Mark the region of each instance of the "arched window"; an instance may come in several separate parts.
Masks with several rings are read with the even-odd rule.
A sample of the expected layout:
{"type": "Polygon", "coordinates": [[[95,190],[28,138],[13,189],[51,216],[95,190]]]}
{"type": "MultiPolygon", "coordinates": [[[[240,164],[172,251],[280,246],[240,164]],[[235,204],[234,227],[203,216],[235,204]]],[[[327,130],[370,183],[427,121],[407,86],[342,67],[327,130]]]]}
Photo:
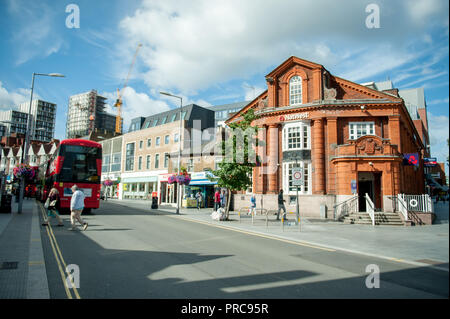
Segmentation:
{"type": "Polygon", "coordinates": [[[289,97],[290,105],[302,104],[302,78],[299,76],[295,76],[290,79],[289,84],[289,97]]]}

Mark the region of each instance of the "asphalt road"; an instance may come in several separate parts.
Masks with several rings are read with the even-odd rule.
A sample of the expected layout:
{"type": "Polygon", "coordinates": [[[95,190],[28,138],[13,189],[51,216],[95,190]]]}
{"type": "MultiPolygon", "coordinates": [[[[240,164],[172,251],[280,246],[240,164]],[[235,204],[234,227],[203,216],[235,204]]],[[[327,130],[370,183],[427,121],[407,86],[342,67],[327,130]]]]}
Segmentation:
{"type": "Polygon", "coordinates": [[[66,227],[41,227],[47,274],[51,298],[146,298],[250,298],[254,299],[279,298],[287,299],[298,298],[448,298],[448,272],[425,267],[417,267],[398,262],[343,252],[299,245],[236,231],[214,227],[180,218],[173,214],[153,212],[127,207],[110,202],[102,202],[101,208],[83,217],[89,224],[87,231],[69,231],[69,216],[62,216],[66,227]],[[66,289],[64,285],[65,275],[64,270],[69,264],[72,269],[79,268],[73,274],[79,284],[79,289],[66,289]],[[380,288],[367,289],[366,278],[372,274],[369,282],[373,283],[374,274],[366,271],[367,265],[375,265],[380,271],[380,288]]]}

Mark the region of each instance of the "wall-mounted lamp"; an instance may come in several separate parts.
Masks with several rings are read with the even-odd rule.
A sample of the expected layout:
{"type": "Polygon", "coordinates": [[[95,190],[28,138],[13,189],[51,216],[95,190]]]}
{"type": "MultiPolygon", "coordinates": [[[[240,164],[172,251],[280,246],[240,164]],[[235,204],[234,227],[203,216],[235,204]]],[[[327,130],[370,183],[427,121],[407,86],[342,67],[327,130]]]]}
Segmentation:
{"type": "Polygon", "coordinates": [[[361,107],[362,112],[363,111],[365,111],[365,106],[363,104],[361,107]]]}
{"type": "Polygon", "coordinates": [[[369,162],[369,165],[372,166],[373,166],[373,162],[369,162]]]}

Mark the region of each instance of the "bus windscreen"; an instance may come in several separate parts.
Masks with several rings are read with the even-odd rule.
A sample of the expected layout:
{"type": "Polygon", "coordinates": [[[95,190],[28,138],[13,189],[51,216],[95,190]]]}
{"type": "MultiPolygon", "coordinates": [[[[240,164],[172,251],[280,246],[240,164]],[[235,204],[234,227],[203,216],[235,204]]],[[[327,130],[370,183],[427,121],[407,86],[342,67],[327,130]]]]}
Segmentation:
{"type": "Polygon", "coordinates": [[[88,183],[99,183],[100,179],[99,173],[97,167],[97,159],[101,159],[102,157],[100,148],[80,146],[78,145],[61,145],[59,155],[64,157],[63,163],[59,177],[59,182],[88,183]]]}

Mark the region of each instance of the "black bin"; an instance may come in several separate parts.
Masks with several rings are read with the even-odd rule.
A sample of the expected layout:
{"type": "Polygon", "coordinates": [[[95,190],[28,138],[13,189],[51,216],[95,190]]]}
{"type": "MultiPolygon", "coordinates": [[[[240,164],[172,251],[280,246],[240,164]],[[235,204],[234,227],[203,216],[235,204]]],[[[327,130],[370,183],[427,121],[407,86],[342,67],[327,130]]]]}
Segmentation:
{"type": "Polygon", "coordinates": [[[158,198],[157,196],[153,196],[152,199],[152,203],[151,208],[153,209],[157,209],[158,207],[158,198]]]}
{"type": "Polygon", "coordinates": [[[11,207],[12,199],[12,195],[8,194],[3,194],[1,202],[0,211],[2,213],[11,213],[11,207]]]}

